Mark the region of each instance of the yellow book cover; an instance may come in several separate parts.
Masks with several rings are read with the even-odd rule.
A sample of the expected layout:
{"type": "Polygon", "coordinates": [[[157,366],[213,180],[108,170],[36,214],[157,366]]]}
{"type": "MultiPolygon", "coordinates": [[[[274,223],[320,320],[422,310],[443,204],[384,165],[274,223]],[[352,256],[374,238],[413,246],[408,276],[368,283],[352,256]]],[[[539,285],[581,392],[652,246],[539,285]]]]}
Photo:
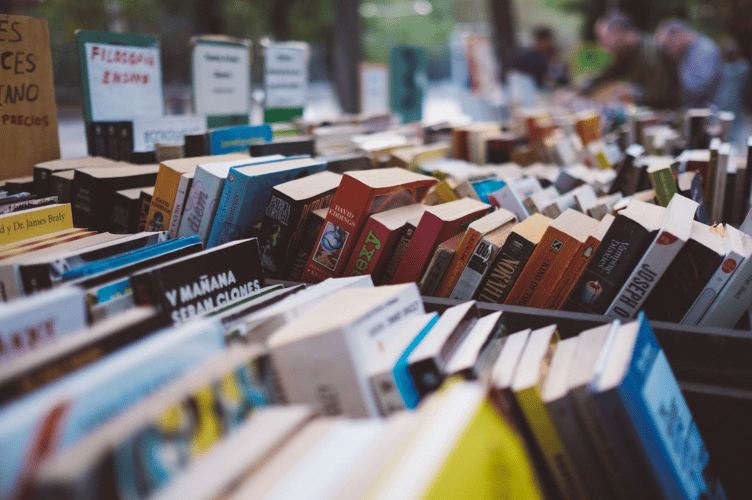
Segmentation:
{"type": "Polygon", "coordinates": [[[453,189],[447,180],[438,183],[435,187],[435,191],[443,203],[447,203],[453,201],[459,200],[453,189]]]}
{"type": "Polygon", "coordinates": [[[555,325],[532,332],[521,358],[512,387],[523,414],[543,454],[563,499],[582,500],[586,499],[584,487],[577,473],[572,459],[566,450],[559,436],[555,426],[541,395],[559,338],[555,325]]]}
{"type": "Polygon", "coordinates": [[[150,227],[158,212],[163,220],[161,230],[168,230],[167,226],[170,222],[180,180],[183,173],[195,170],[197,163],[191,162],[192,166],[183,166],[175,168],[169,165],[170,161],[166,161],[160,165],[148,214],[147,219],[146,227],[150,227]]]}
{"type": "Polygon", "coordinates": [[[70,204],[55,204],[0,216],[0,246],[72,228],[72,213],[70,204]]]}

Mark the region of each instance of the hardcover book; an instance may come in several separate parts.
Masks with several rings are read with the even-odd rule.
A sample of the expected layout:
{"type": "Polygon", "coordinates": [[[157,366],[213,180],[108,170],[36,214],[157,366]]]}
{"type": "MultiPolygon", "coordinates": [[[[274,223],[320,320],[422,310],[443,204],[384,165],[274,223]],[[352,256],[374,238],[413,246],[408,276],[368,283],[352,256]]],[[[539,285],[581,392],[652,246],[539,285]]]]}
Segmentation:
{"type": "Polygon", "coordinates": [[[138,227],[141,214],[141,196],[143,188],[138,187],[136,188],[116,191],[114,195],[113,206],[110,222],[109,231],[115,234],[132,234],[138,232],[138,227]]]}
{"type": "Polygon", "coordinates": [[[429,260],[432,256],[438,244],[464,230],[470,223],[486,214],[491,209],[490,205],[468,198],[464,198],[456,201],[428,208],[421,218],[392,279],[393,283],[417,282],[424,273],[429,260]]]}
{"type": "Polygon", "coordinates": [[[397,207],[421,202],[436,179],[397,168],[388,168],[354,172],[345,174],[334,198],[326,219],[301,279],[304,283],[318,282],[329,277],[336,277],[342,274],[364,225],[370,215],[397,207]]]}
{"type": "Polygon", "coordinates": [[[657,234],[662,222],[665,208],[637,201],[632,199],[626,208],[618,212],[611,226],[585,268],[579,279],[567,298],[562,308],[567,311],[603,314],[608,308],[657,234]]]}
{"type": "Polygon", "coordinates": [[[306,158],[293,158],[269,163],[231,168],[223,188],[219,203],[207,242],[208,249],[240,238],[254,237],[253,228],[262,221],[263,215],[270,200],[272,187],[285,182],[323,171],[326,166],[323,161],[306,158]]]}
{"type": "Polygon", "coordinates": [[[113,160],[99,156],[65,159],[52,160],[40,163],[34,166],[34,188],[33,192],[39,196],[50,196],[56,194],[52,191],[50,182],[52,174],[64,171],[73,170],[77,168],[104,166],[118,164],[113,160]]]}
{"type": "Polygon", "coordinates": [[[264,215],[259,233],[259,243],[263,268],[267,278],[278,278],[289,275],[306,226],[309,214],[314,210],[328,207],[343,176],[331,172],[325,171],[275,186],[272,190],[271,198],[264,215]]]}
{"type": "Polygon", "coordinates": [[[636,317],[646,299],[651,291],[689,237],[692,227],[693,216],[697,209],[697,203],[681,195],[673,196],[664,214],[661,227],[655,239],[650,245],[604,314],[614,318],[625,319],[636,317]]]}
{"type": "Polygon", "coordinates": [[[680,322],[718,268],[723,262],[726,251],[725,244],[722,236],[711,227],[698,222],[694,222],[688,239],[656,284],[645,301],[643,309],[649,319],[660,321],[680,322]]]}
{"type": "Polygon", "coordinates": [[[403,228],[395,246],[394,251],[390,257],[386,265],[382,276],[380,280],[375,283],[379,285],[391,284],[397,269],[401,261],[404,256],[410,241],[412,238],[423,214],[419,216],[415,217],[407,222],[403,228]]]}
{"type": "Polygon", "coordinates": [[[434,296],[435,291],[440,281],[446,272],[451,261],[465,234],[460,233],[439,244],[421,279],[418,283],[422,296],[434,296]]]}
{"type": "Polygon", "coordinates": [[[177,233],[177,237],[198,236],[202,242],[206,246],[220,201],[226,180],[232,168],[261,164],[285,159],[278,154],[277,156],[256,158],[243,157],[226,161],[216,161],[216,157],[207,157],[207,161],[199,163],[195,168],[194,179],[189,193],[186,198],[184,210],[177,233]]]}
{"type": "Polygon", "coordinates": [[[599,222],[573,209],[569,209],[560,216],[552,221],[506,299],[504,304],[532,307],[544,307],[549,298],[555,291],[568,266],[581,250],[590,234],[599,222]]]}
{"type": "Polygon", "coordinates": [[[251,294],[265,286],[257,240],[255,238],[232,242],[197,254],[185,257],[133,274],[130,278],[137,303],[156,306],[163,315],[170,317],[175,324],[181,323],[194,316],[201,315],[221,305],[251,294]]]}

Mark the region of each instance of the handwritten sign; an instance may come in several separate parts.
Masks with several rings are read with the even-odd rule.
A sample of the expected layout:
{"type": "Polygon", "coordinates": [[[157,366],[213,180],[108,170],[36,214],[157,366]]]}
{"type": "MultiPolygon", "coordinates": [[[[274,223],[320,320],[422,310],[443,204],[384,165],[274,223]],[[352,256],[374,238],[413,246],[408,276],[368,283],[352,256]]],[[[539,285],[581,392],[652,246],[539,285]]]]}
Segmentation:
{"type": "Polygon", "coordinates": [[[282,42],[268,44],[264,53],[265,68],[266,108],[303,108],[306,102],[308,89],[308,76],[309,48],[307,44],[300,42],[282,42]]]}
{"type": "Polygon", "coordinates": [[[196,114],[209,115],[233,115],[248,114],[250,109],[250,43],[223,43],[218,41],[197,39],[194,47],[192,61],[194,102],[196,114]]]}
{"type": "Polygon", "coordinates": [[[91,98],[92,121],[110,121],[149,117],[160,117],[165,113],[162,92],[161,67],[159,49],[155,47],[144,48],[94,43],[85,43],[87,61],[89,90],[91,98]]]}
{"type": "Polygon", "coordinates": [[[60,158],[60,153],[50,45],[47,21],[28,17],[0,15],[0,148],[2,159],[0,170],[0,178],[6,179],[32,175],[35,164],[60,158]]]}

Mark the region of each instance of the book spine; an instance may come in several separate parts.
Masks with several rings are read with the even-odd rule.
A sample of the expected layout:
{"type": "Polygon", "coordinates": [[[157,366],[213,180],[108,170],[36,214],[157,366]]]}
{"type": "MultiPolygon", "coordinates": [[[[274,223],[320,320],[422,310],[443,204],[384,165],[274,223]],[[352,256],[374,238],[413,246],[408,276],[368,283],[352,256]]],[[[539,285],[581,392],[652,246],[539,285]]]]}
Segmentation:
{"type": "Polygon", "coordinates": [[[704,326],[715,326],[725,328],[733,328],[752,303],[752,259],[746,259],[721,291],[717,299],[713,302],[697,324],[704,326]]]}
{"type": "Polygon", "coordinates": [[[703,175],[703,182],[705,183],[704,192],[704,199],[709,201],[708,202],[709,215],[712,220],[717,220],[721,214],[716,214],[714,211],[714,205],[716,186],[718,176],[719,164],[719,149],[717,145],[711,144],[709,149],[710,153],[710,159],[708,165],[707,176],[703,175]]]}
{"type": "Polygon", "coordinates": [[[450,264],[435,293],[435,297],[441,297],[446,298],[450,296],[468,263],[472,256],[481,238],[482,234],[475,229],[469,228],[465,233],[454,255],[450,264]]]}
{"type": "Polygon", "coordinates": [[[549,413],[541,399],[536,386],[516,392],[516,397],[522,411],[542,451],[562,498],[569,499],[586,499],[584,488],[573,462],[562,443],[549,413]]]}
{"type": "Polygon", "coordinates": [[[562,309],[567,311],[603,314],[608,308],[646,250],[654,239],[655,233],[647,231],[644,227],[628,218],[617,215],[614,221],[588,263],[566,300],[562,309]]]}
{"type": "Polygon", "coordinates": [[[435,291],[441,279],[445,274],[453,256],[454,252],[447,248],[444,248],[440,245],[435,252],[433,257],[429,264],[426,272],[421,279],[419,286],[422,296],[434,296],[435,291]]]}
{"type": "Polygon", "coordinates": [[[489,272],[480,283],[475,299],[484,302],[503,303],[516,282],[519,276],[534,250],[536,245],[516,233],[512,232],[494,259],[489,272]]]}
{"type": "Polygon", "coordinates": [[[121,161],[130,161],[130,155],[133,150],[134,143],[133,138],[133,121],[120,121],[117,127],[119,155],[121,161]]]}
{"type": "Polygon", "coordinates": [[[348,262],[344,269],[343,276],[373,275],[377,263],[380,259],[390,234],[390,230],[383,225],[369,218],[362,231],[360,237],[348,262]]]}
{"type": "Polygon", "coordinates": [[[593,237],[589,237],[588,239],[567,266],[566,270],[554,292],[547,301],[544,307],[547,309],[561,309],[561,307],[582,273],[600,242],[593,237]]]}
{"type": "Polygon", "coordinates": [[[306,225],[305,232],[302,238],[297,254],[288,274],[285,277],[284,273],[280,275],[280,279],[287,279],[291,281],[299,281],[305,269],[305,267],[312,253],[318,237],[323,225],[325,218],[314,215],[308,218],[306,225]]]}
{"type": "Polygon", "coordinates": [[[724,256],[717,254],[695,240],[690,239],[682,248],[650,293],[644,303],[643,309],[651,320],[666,321],[679,323],[723,261],[724,256]]]}
{"type": "Polygon", "coordinates": [[[74,183],[71,195],[73,223],[76,227],[80,227],[93,229],[93,218],[92,211],[95,198],[98,189],[97,182],[90,176],[76,172],[74,179],[74,183]]]}
{"type": "Polygon", "coordinates": [[[393,253],[386,265],[383,275],[377,284],[380,285],[392,284],[396,272],[403,257],[416,230],[416,226],[411,223],[407,223],[404,228],[398,240],[393,253]]]}
{"type": "Polygon", "coordinates": [[[148,214],[150,208],[151,200],[152,196],[148,193],[142,192],[139,198],[140,211],[140,215],[138,220],[137,231],[135,232],[141,232],[145,231],[148,214]]]}
{"type": "Polygon", "coordinates": [[[406,408],[398,387],[396,386],[392,372],[387,372],[370,377],[369,382],[381,416],[386,417],[390,415],[406,408]]]}
{"type": "Polygon", "coordinates": [[[435,357],[423,359],[409,364],[408,369],[419,397],[422,398],[427,395],[438,389],[443,381],[445,376],[441,367],[441,362],[435,357]]]}
{"type": "Polygon", "coordinates": [[[60,231],[73,228],[71,204],[66,204],[43,207],[38,209],[7,214],[0,219],[0,245],[3,245],[60,231]]]}
{"type": "Polygon", "coordinates": [[[288,258],[287,249],[293,232],[299,223],[304,211],[304,205],[297,203],[290,197],[273,189],[271,198],[262,221],[259,237],[259,243],[263,268],[266,277],[273,278],[280,274],[283,262],[288,258]]]}
{"type": "Polygon", "coordinates": [[[661,206],[667,207],[673,195],[677,193],[676,183],[674,179],[672,171],[670,167],[666,167],[649,174],[653,186],[658,200],[661,206]]]}
{"type": "Polygon", "coordinates": [[[493,259],[499,250],[496,246],[482,239],[477,245],[472,255],[450,295],[451,299],[469,300],[473,297],[482,279],[488,270],[490,261],[493,259]]]}
{"type": "Polygon", "coordinates": [[[681,324],[695,325],[700,319],[742,262],[743,256],[734,251],[730,251],[710,279],[705,287],[700,293],[695,301],[681,320],[681,324]]]}
{"type": "Polygon", "coordinates": [[[115,160],[128,160],[124,158],[121,158],[120,153],[121,155],[120,143],[118,131],[119,126],[118,122],[106,122],[106,154],[108,158],[115,160]]]}
{"type": "Polygon", "coordinates": [[[51,197],[38,198],[0,206],[0,215],[16,212],[29,208],[43,206],[58,203],[58,199],[55,195],[51,197]]]}
{"type": "Polygon", "coordinates": [[[180,179],[171,216],[168,227],[168,238],[173,239],[177,237],[178,232],[182,218],[187,196],[191,186],[192,186],[193,177],[184,173],[180,179]]]}
{"type": "Polygon", "coordinates": [[[19,276],[17,265],[7,264],[0,266],[0,297],[6,302],[12,299],[23,295],[23,291],[20,274],[19,276]]]}

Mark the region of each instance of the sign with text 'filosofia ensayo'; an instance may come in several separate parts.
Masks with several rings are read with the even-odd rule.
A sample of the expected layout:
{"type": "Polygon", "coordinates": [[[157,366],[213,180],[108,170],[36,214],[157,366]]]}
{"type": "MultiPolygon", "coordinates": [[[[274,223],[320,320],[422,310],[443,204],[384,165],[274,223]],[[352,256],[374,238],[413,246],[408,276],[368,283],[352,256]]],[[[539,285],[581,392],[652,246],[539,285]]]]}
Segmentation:
{"type": "Polygon", "coordinates": [[[76,35],[81,69],[85,117],[87,121],[109,121],[132,120],[136,118],[156,118],[164,115],[164,105],[160,51],[158,42],[155,38],[147,36],[89,31],[78,31],[76,35]]]}
{"type": "Polygon", "coordinates": [[[308,77],[310,54],[310,46],[303,42],[266,42],[264,46],[264,56],[265,108],[265,122],[273,122],[288,121],[296,117],[302,116],[308,93],[308,77]]]}
{"type": "Polygon", "coordinates": [[[0,95],[0,148],[2,159],[0,170],[0,178],[7,179],[31,175],[35,164],[60,158],[57,116],[48,25],[46,20],[20,16],[0,15],[0,95]]]}
{"type": "Polygon", "coordinates": [[[192,71],[193,95],[195,114],[206,115],[209,127],[216,127],[248,124],[251,100],[251,41],[221,36],[208,35],[193,38],[192,71]]]}

